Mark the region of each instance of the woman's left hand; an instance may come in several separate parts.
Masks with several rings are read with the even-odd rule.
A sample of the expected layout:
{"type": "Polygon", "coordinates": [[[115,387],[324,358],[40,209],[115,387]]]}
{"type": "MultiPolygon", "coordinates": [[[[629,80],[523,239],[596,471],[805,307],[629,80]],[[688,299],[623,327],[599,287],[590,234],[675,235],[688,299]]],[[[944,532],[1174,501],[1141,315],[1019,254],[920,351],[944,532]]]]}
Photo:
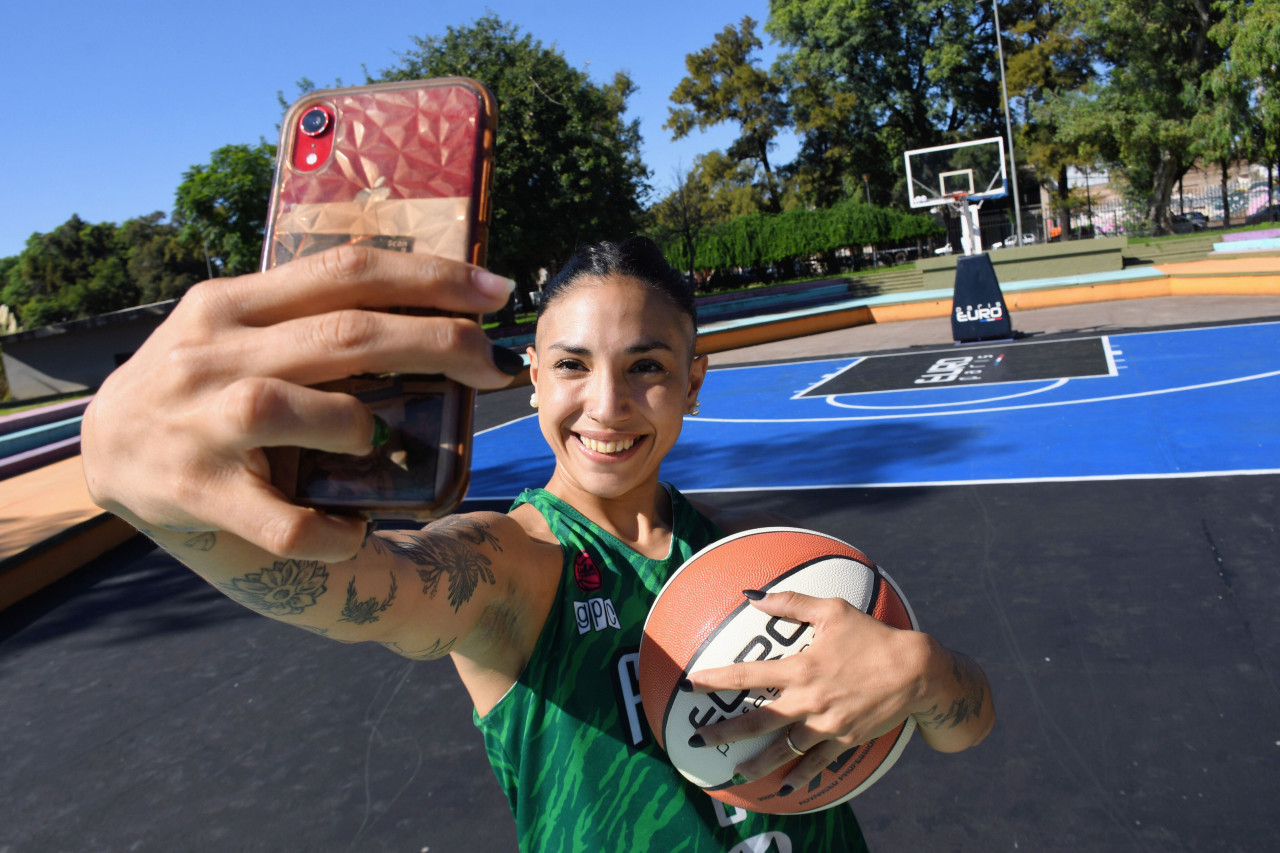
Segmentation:
{"type": "MultiPolygon", "coordinates": [[[[779,698],[756,711],[705,727],[697,731],[708,747],[785,730],[804,758],[787,775],[783,788],[803,786],[848,749],[893,730],[910,715],[916,715],[923,738],[938,750],[957,751],[980,742],[995,721],[986,680],[974,662],[946,650],[928,635],[885,625],[838,598],[817,598],[793,592],[779,592],[751,603],[765,614],[812,624],[815,634],[809,648],[782,660],[749,662],[691,673],[688,678],[695,693],[770,688],[780,689],[779,698]]],[[[781,736],[758,756],[735,769],[750,782],[761,778],[797,757],[781,736]]]]}

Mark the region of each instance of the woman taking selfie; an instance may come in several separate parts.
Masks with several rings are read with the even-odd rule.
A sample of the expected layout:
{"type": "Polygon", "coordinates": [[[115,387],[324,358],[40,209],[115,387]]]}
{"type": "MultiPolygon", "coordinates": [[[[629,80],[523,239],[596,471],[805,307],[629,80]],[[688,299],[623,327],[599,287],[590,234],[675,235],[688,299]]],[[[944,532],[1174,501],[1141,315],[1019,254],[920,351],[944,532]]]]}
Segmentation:
{"type": "MultiPolygon", "coordinates": [[[[439,372],[478,388],[499,388],[523,367],[516,355],[491,346],[475,322],[392,314],[374,309],[407,305],[476,314],[498,310],[510,294],[511,282],[461,263],[347,246],[260,274],[205,283],[193,290],[139,352],[108,380],[86,415],[83,441],[86,476],[97,502],[129,521],[231,598],[265,615],[344,642],[373,641],[414,660],[450,657],[471,697],[491,762],[514,810],[522,850],[857,851],[866,847],[848,806],[795,817],[727,809],[682,778],[644,728],[620,707],[617,679],[629,677],[619,659],[638,648],[644,618],[666,579],[693,553],[724,535],[777,522],[777,518],[734,516],[694,503],[659,479],[660,464],[679,436],[684,417],[697,413],[708,360],[695,355],[696,319],[692,292],[648,239],[585,246],[547,288],[529,358],[539,425],[557,463],[545,487],[523,492],[510,511],[455,514],[415,532],[367,531],[363,521],[292,506],[272,486],[263,447],[295,445],[354,455],[369,454],[378,426],[363,403],[306,386],[359,373],[439,372]],[[573,604],[588,597],[610,601],[606,629],[580,632],[573,604]]],[[[769,614],[810,622],[817,632],[812,647],[789,659],[699,672],[688,687],[703,692],[751,684],[781,687],[781,698],[759,711],[703,728],[696,737],[707,747],[784,728],[803,758],[785,780],[783,795],[804,785],[840,754],[914,716],[924,739],[937,750],[958,751],[981,741],[995,721],[989,686],[977,665],[922,633],[892,629],[838,600],[776,592],[752,604],[769,614]]],[[[782,739],[737,770],[747,780],[762,778],[794,757],[782,739]]]]}

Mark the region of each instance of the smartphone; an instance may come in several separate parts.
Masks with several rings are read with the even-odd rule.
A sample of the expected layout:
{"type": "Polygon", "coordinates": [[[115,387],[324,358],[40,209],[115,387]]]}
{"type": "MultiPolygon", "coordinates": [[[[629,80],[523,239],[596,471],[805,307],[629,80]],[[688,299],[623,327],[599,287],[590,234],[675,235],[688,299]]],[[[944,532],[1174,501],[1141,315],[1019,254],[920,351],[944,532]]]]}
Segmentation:
{"type": "MultiPolygon", "coordinates": [[[[489,199],[497,109],[493,96],[481,83],[465,78],[441,78],[311,92],[291,106],[283,121],[262,259],[262,270],[342,244],[361,243],[385,250],[428,253],[484,266],[490,211],[489,199]]],[[[380,519],[420,520],[442,516],[457,508],[469,484],[475,391],[441,375],[386,375],[349,377],[317,386],[357,397],[390,426],[390,439],[365,457],[330,453],[304,448],[269,448],[273,484],[293,502],[330,512],[380,519]]],[[[444,314],[420,309],[401,309],[409,314],[444,314]]]]}

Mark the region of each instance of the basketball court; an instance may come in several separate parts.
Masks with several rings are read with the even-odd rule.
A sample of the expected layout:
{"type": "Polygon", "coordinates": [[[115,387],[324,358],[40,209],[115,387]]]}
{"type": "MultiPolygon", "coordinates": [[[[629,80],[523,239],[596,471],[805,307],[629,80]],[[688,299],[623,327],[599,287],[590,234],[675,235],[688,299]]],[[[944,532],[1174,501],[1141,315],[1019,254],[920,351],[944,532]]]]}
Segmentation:
{"type": "MultiPolygon", "coordinates": [[[[1216,314],[1195,300],[1134,301],[1118,326],[1112,304],[1016,313],[1017,341],[951,347],[945,319],[909,321],[715,356],[700,407],[664,468],[664,478],[712,503],[767,508],[852,542],[888,568],[910,600],[924,630],[980,661],[991,680],[1000,720],[987,742],[963,754],[943,757],[915,741],[887,777],[854,802],[872,850],[1266,850],[1280,845],[1273,804],[1280,785],[1280,561],[1280,298],[1251,296],[1216,314]]],[[[135,540],[0,616],[0,850],[288,850],[505,851],[514,849],[514,828],[449,663],[409,663],[380,648],[337,645],[252,615],[214,592],[163,554],[135,540]]],[[[553,464],[527,407],[528,388],[482,396],[471,508],[502,508],[520,488],[544,483],[553,464]]]]}

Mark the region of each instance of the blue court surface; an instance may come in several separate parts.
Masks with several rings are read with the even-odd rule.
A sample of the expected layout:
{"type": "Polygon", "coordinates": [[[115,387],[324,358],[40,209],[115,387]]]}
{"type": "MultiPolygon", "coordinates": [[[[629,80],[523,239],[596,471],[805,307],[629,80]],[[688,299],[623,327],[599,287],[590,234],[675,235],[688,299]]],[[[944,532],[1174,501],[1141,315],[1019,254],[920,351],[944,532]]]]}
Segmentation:
{"type": "MultiPolygon", "coordinates": [[[[689,491],[729,491],[1200,476],[1280,472],[1280,323],[1267,323],[1018,342],[722,369],[710,371],[702,396],[702,417],[687,419],[682,437],[664,465],[662,476],[689,491]],[[1043,378],[999,381],[999,372],[1007,361],[1072,342],[1093,347],[1101,354],[1101,370],[1077,376],[1070,359],[1041,358],[1043,378]],[[880,385],[897,374],[899,389],[842,392],[860,383],[838,381],[861,368],[875,368],[880,385]],[[907,360],[898,371],[892,362],[907,360]]],[[[531,416],[478,435],[472,498],[509,498],[515,484],[546,481],[555,464],[531,416]]]]}

